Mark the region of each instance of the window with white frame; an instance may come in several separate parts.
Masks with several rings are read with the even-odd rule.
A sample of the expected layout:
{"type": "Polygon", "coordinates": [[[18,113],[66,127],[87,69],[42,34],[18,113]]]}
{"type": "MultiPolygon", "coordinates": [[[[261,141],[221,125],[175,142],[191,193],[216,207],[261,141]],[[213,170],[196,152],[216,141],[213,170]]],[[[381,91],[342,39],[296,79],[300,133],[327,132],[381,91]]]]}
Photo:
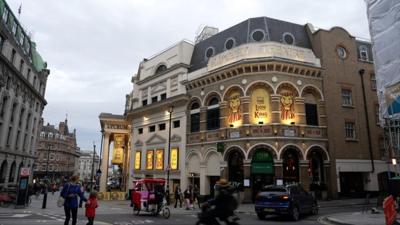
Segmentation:
{"type": "Polygon", "coordinates": [[[359,48],[360,59],[364,61],[367,61],[368,59],[368,49],[365,45],[361,45],[359,48]]]}
{"type": "Polygon", "coordinates": [[[356,137],[355,127],[355,123],[353,122],[345,122],[345,137],[351,139],[355,139],[356,137]]]}
{"type": "Polygon", "coordinates": [[[376,78],[374,74],[371,74],[370,80],[371,84],[371,89],[375,91],[376,89],[376,78]]]}
{"type": "Polygon", "coordinates": [[[352,105],[352,91],[349,89],[342,89],[341,93],[342,97],[342,105],[352,105]]]}

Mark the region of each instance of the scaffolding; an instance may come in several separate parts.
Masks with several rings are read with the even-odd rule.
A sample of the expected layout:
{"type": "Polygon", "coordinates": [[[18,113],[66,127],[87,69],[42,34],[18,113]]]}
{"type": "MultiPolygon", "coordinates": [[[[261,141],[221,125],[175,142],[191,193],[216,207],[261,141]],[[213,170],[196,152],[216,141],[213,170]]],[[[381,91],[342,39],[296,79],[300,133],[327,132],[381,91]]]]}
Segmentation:
{"type": "Polygon", "coordinates": [[[390,179],[390,164],[392,164],[394,168],[394,173],[398,175],[399,174],[398,167],[399,167],[398,163],[400,159],[400,120],[391,118],[387,118],[385,119],[384,130],[384,146],[386,151],[386,155],[388,160],[388,176],[390,179]]]}

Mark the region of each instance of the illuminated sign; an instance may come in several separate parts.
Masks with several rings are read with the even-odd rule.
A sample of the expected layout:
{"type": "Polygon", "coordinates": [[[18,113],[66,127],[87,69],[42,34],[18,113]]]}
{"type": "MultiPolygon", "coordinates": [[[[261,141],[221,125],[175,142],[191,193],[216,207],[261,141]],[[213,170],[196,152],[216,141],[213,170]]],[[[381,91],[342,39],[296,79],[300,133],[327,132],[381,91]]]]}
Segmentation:
{"type": "Polygon", "coordinates": [[[141,167],[141,153],[140,151],[136,151],[135,156],[135,160],[134,169],[139,170],[141,167]]]}
{"type": "Polygon", "coordinates": [[[178,159],[179,161],[178,152],[179,152],[177,148],[172,148],[170,154],[171,154],[170,157],[170,161],[171,169],[173,170],[177,170],[179,168],[178,165],[178,159]]]}
{"type": "Polygon", "coordinates": [[[267,123],[269,119],[270,103],[270,99],[269,95],[267,91],[264,87],[258,87],[253,90],[251,96],[251,102],[252,100],[251,109],[251,117],[253,120],[253,124],[265,124],[267,123]]]}
{"type": "Polygon", "coordinates": [[[148,150],[146,154],[146,169],[150,170],[153,169],[153,154],[154,154],[153,150],[148,150]]]}
{"type": "Polygon", "coordinates": [[[123,164],[124,153],[123,150],[125,146],[125,136],[122,134],[115,134],[114,137],[114,146],[113,151],[112,164],[116,165],[120,165],[123,164]]]}
{"type": "Polygon", "coordinates": [[[281,119],[284,120],[294,119],[295,116],[294,111],[295,111],[294,106],[294,97],[292,92],[290,91],[282,91],[281,94],[280,102],[281,104],[281,119]]]}
{"type": "Polygon", "coordinates": [[[233,92],[229,97],[229,107],[228,124],[231,125],[231,124],[234,125],[236,124],[237,126],[240,125],[241,118],[242,118],[240,110],[240,104],[241,106],[240,97],[240,93],[238,92],[233,92]]]}
{"type": "Polygon", "coordinates": [[[159,170],[163,170],[163,158],[164,154],[163,156],[164,150],[162,149],[158,149],[160,150],[156,150],[155,155],[155,169],[159,170]]]}

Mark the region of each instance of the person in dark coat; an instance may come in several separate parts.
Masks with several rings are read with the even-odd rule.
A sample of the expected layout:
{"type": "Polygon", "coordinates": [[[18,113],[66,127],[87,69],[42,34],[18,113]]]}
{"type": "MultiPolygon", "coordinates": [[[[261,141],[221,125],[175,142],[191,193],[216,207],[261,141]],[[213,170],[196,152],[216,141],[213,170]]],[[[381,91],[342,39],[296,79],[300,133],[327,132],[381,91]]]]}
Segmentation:
{"type": "Polygon", "coordinates": [[[70,182],[66,183],[63,187],[62,191],[60,192],[60,196],[62,196],[65,200],[64,204],[65,220],[64,225],[68,225],[72,213],[72,225],[76,225],[77,223],[78,200],[78,196],[80,197],[79,198],[86,202],[87,200],[84,196],[84,195],[79,184],[78,185],[79,180],[79,176],[72,176],[70,182]]]}
{"type": "Polygon", "coordinates": [[[182,192],[179,185],[177,185],[174,192],[175,202],[175,206],[174,206],[176,209],[178,201],[180,202],[180,208],[182,208],[182,192]]]}

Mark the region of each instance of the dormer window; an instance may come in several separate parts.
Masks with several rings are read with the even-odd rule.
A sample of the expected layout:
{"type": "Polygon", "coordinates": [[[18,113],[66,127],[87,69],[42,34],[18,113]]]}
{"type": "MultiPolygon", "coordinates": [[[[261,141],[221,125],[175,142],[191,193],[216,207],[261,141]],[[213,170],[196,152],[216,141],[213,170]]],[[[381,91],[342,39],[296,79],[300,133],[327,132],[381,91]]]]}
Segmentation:
{"type": "Polygon", "coordinates": [[[214,55],[214,48],[212,47],[210,47],[206,49],[205,55],[205,59],[207,60],[214,55]]]}
{"type": "Polygon", "coordinates": [[[295,39],[293,35],[293,34],[286,32],[285,32],[282,37],[284,43],[286,44],[293,45],[295,41],[295,39]]]}
{"type": "Polygon", "coordinates": [[[360,59],[364,61],[367,61],[368,59],[368,49],[365,45],[361,45],[359,48],[360,59]]]}
{"type": "Polygon", "coordinates": [[[259,42],[264,40],[265,36],[265,35],[264,31],[260,30],[256,30],[252,32],[251,37],[253,41],[259,42]]]}
{"type": "Polygon", "coordinates": [[[167,67],[165,65],[161,65],[157,67],[155,74],[158,74],[163,72],[167,70],[167,67]]]}

